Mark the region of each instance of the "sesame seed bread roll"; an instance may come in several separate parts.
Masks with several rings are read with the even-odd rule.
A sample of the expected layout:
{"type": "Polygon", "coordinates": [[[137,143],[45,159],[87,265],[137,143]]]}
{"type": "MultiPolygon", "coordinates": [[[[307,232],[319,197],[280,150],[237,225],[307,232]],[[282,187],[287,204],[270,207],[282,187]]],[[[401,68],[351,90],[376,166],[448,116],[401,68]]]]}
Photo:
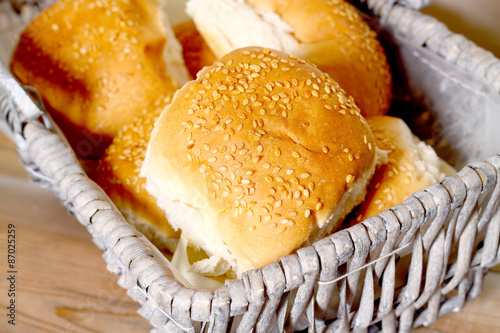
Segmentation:
{"type": "Polygon", "coordinates": [[[352,99],[347,97],[337,83],[310,63],[287,54],[256,47],[250,47],[232,51],[199,73],[197,79],[188,83],[178,91],[155,125],[141,173],[147,178],[147,190],[158,199],[158,205],[164,209],[168,219],[192,244],[204,250],[214,262],[222,260],[228,263],[236,274],[272,263],[302,246],[310,244],[340,226],[341,220],[364,198],[366,186],[380,157],[370,129],[352,99]]]}
{"type": "Polygon", "coordinates": [[[164,2],[159,0],[84,0],[61,0],[45,10],[29,24],[22,33],[12,57],[11,70],[21,83],[32,86],[38,90],[49,112],[68,138],[76,153],[82,157],[98,157],[122,127],[132,121],[141,111],[157,102],[157,91],[173,91],[188,80],[188,74],[183,65],[181,49],[173,34],[164,11],[164,2]]]}
{"type": "Polygon", "coordinates": [[[170,101],[170,97],[164,96],[155,107],[145,110],[130,124],[124,126],[117,135],[98,162],[97,172],[94,179],[102,188],[128,221],[133,225],[161,250],[171,254],[175,249],[180,232],[174,230],[167,220],[164,213],[156,203],[156,198],[149,194],[145,188],[146,179],[139,177],[140,169],[144,160],[146,150],[154,124],[165,107],[170,101]]]}
{"type": "Polygon", "coordinates": [[[431,146],[427,145],[414,135],[404,121],[396,117],[384,116],[373,116],[366,119],[373,133],[377,147],[388,152],[388,163],[378,167],[370,183],[366,198],[356,211],[356,218],[350,224],[354,224],[379,213],[405,200],[413,193],[423,189],[445,178],[456,174],[456,170],[443,160],[439,158],[431,146]]]}
{"type": "Polygon", "coordinates": [[[197,73],[204,67],[211,65],[217,60],[217,58],[208,45],[197,29],[193,21],[189,19],[188,21],[174,25],[173,30],[176,37],[182,47],[182,52],[185,64],[192,78],[195,78],[197,73]]]}
{"type": "Polygon", "coordinates": [[[387,113],[391,100],[392,80],[390,70],[384,50],[377,38],[376,34],[361,17],[356,8],[343,0],[190,0],[187,5],[187,13],[192,17],[200,32],[216,55],[221,56],[233,49],[253,45],[271,48],[293,54],[308,60],[317,65],[319,69],[327,73],[349,94],[353,96],[363,115],[378,115],[387,113]]]}

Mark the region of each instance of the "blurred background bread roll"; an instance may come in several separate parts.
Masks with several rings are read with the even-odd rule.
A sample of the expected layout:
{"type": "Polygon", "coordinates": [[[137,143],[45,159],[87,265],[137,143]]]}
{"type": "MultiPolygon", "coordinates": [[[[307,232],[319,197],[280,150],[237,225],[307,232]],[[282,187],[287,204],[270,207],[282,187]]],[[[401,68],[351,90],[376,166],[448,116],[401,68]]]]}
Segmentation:
{"type": "Polygon", "coordinates": [[[340,84],[347,94],[352,95],[363,115],[378,115],[387,113],[391,101],[392,80],[390,70],[384,50],[377,38],[376,32],[372,31],[354,6],[342,0],[331,1],[323,0],[242,0],[190,0],[187,5],[187,12],[193,19],[198,29],[214,52],[219,57],[236,48],[248,46],[262,46],[286,52],[311,61],[340,84]]]}
{"type": "Polygon", "coordinates": [[[404,121],[395,117],[383,116],[366,117],[374,136],[377,147],[388,152],[388,163],[380,165],[377,169],[368,187],[368,192],[364,201],[356,210],[355,218],[349,222],[351,225],[373,216],[393,206],[402,202],[412,194],[442,180],[446,177],[456,175],[456,170],[438,156],[431,146],[427,145],[414,135],[404,121]]]}
{"type": "Polygon", "coordinates": [[[11,61],[12,72],[22,84],[32,86],[38,90],[50,114],[61,128],[79,157],[94,158],[99,157],[112,139],[125,124],[130,124],[139,113],[158,102],[158,91],[173,91],[189,79],[183,64],[181,49],[173,34],[164,11],[164,1],[156,0],[122,1],[74,0],[61,0],[45,10],[28,25],[21,35],[11,61]]]}
{"type": "Polygon", "coordinates": [[[176,37],[182,47],[182,52],[185,64],[190,74],[191,78],[196,78],[196,75],[202,68],[213,64],[217,58],[197,29],[193,21],[188,19],[187,21],[174,25],[173,30],[176,37]]]}

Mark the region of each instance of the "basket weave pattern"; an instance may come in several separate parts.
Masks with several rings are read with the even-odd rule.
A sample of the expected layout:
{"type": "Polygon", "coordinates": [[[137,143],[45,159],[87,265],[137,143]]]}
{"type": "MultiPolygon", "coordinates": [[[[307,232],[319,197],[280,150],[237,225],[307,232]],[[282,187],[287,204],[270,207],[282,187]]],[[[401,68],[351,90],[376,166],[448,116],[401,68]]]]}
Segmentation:
{"type": "MultiPolygon", "coordinates": [[[[109,270],[119,275],[118,283],[140,304],[139,313],[148,319],[154,327],[153,332],[244,332],[293,331],[308,327],[311,331],[328,332],[367,331],[370,326],[388,332],[407,332],[414,326],[427,325],[437,320],[438,316],[461,309],[467,300],[481,292],[484,273],[500,262],[500,153],[482,162],[470,163],[457,174],[414,194],[402,203],[353,227],[338,232],[271,265],[244,273],[241,279],[227,280],[224,286],[214,291],[192,289],[184,286],[169,268],[168,264],[150,242],[124,219],[100,188],[86,176],[70,148],[56,131],[47,127],[50,121],[40,122],[38,107],[14,84],[7,70],[0,66],[0,118],[14,134],[20,157],[32,180],[55,191],[65,205],[88,230],[96,243],[103,251],[109,270]]],[[[412,9],[396,5],[391,1],[367,1],[376,15],[380,15],[389,28],[398,25],[410,39],[422,44],[428,42],[430,48],[444,58],[460,67],[476,73],[496,92],[500,92],[500,61],[469,43],[458,43],[459,47],[452,47],[458,39],[441,26],[429,28],[428,19],[412,9]]],[[[405,5],[416,8],[426,2],[407,0],[405,5]]]]}

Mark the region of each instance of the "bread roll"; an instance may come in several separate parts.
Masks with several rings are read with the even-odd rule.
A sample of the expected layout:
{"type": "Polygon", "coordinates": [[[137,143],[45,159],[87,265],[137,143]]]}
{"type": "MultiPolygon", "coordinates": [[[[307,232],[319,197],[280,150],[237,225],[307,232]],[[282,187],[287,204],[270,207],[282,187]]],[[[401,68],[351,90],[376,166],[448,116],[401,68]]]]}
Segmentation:
{"type": "Polygon", "coordinates": [[[219,57],[236,48],[256,45],[284,51],[309,60],[331,76],[348,94],[352,95],[363,115],[376,115],[385,114],[389,107],[391,98],[392,80],[385,53],[375,34],[352,5],[342,0],[331,1],[319,0],[189,0],[187,7],[187,11],[213,51],[219,57]]]}
{"type": "Polygon", "coordinates": [[[122,127],[131,122],[144,109],[154,105],[158,100],[158,91],[172,91],[188,80],[188,74],[183,65],[181,49],[174,37],[163,8],[165,2],[158,0],[123,0],[117,1],[99,0],[61,0],[42,12],[23,32],[12,57],[11,66],[12,71],[22,84],[33,86],[39,91],[47,109],[68,138],[76,153],[83,157],[98,157],[122,127]]]}
{"type": "Polygon", "coordinates": [[[378,167],[370,183],[366,198],[356,211],[355,219],[350,222],[351,225],[377,214],[403,201],[416,191],[422,190],[446,177],[456,174],[456,170],[443,160],[437,156],[432,147],[419,140],[411,131],[404,121],[398,118],[387,116],[366,117],[374,136],[377,148],[388,151],[388,163],[378,167]]]}
{"type": "Polygon", "coordinates": [[[347,98],[344,92],[335,81],[309,63],[287,54],[256,47],[250,47],[232,51],[198,74],[198,78],[182,87],[156,123],[148,147],[142,173],[147,179],[147,190],[158,199],[158,204],[166,213],[168,219],[173,226],[182,230],[184,236],[194,245],[206,251],[213,261],[226,261],[237,275],[247,270],[267,265],[303,246],[311,243],[339,227],[341,220],[364,198],[366,186],[373,173],[379,157],[371,131],[352,99],[347,98]]]}
{"type": "Polygon", "coordinates": [[[95,180],[104,190],[129,223],[133,225],[161,250],[170,253],[174,251],[180,232],[174,230],[167,220],[164,213],[156,203],[156,199],[147,192],[145,188],[146,179],[139,177],[140,169],[144,160],[146,150],[154,124],[164,108],[170,101],[170,97],[164,96],[164,99],[159,98],[159,104],[142,112],[133,123],[124,126],[99,160],[95,180]]]}
{"type": "Polygon", "coordinates": [[[173,26],[173,30],[176,37],[182,47],[182,52],[185,64],[192,78],[195,78],[197,74],[202,68],[213,64],[217,58],[209,47],[204,39],[200,34],[192,20],[187,21],[173,26]]]}

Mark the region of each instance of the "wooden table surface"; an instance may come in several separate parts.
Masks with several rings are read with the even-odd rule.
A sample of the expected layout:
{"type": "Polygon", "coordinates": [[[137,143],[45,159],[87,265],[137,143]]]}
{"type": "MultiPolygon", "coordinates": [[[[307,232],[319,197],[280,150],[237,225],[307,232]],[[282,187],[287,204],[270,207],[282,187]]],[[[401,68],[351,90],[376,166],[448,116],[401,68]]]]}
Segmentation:
{"type": "MultiPolygon", "coordinates": [[[[29,182],[16,154],[14,145],[0,131],[0,332],[148,332],[152,326],[136,312],[137,304],[128,297],[123,289],[116,284],[117,276],[108,272],[100,250],[93,244],[85,228],[80,225],[74,217],[68,215],[66,210],[52,192],[34,185],[29,182]],[[9,279],[7,240],[9,225],[15,226],[16,234],[15,272],[15,283],[11,285],[9,279]],[[9,304],[12,285],[15,290],[16,311],[15,326],[9,324],[9,304]]],[[[461,312],[445,315],[430,327],[415,329],[418,333],[470,332],[485,333],[500,332],[500,270],[498,266],[486,276],[483,293],[469,302],[461,312]]],[[[484,47],[491,46],[491,50],[500,58],[498,33],[500,29],[498,17],[500,5],[492,5],[496,0],[438,0],[427,11],[446,23],[464,29],[461,33],[473,32],[468,37],[474,40],[474,34],[480,34],[479,44],[484,47]],[[465,14],[475,26],[466,26],[461,19],[465,14]],[[472,5],[476,7],[474,12],[465,10],[472,5]],[[475,14],[482,9],[483,15],[475,14]]]]}

